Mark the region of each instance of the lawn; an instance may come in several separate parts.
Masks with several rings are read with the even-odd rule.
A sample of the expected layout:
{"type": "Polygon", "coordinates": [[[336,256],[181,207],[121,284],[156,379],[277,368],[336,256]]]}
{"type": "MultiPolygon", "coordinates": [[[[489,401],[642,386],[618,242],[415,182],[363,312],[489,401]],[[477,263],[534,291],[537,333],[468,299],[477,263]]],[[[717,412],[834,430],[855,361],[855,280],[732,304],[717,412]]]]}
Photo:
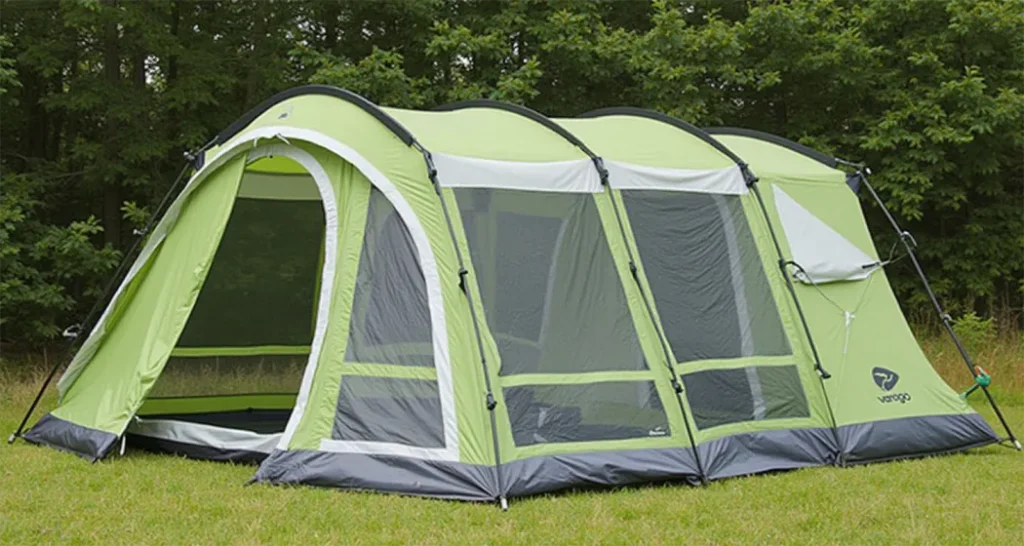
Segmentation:
{"type": "MultiPolygon", "coordinates": [[[[0,446],[0,544],[547,544],[639,544],[668,545],[811,544],[815,545],[936,544],[1007,545],[1024,544],[1024,454],[995,446],[955,455],[850,468],[821,468],[719,481],[703,487],[668,485],[563,494],[514,500],[508,513],[493,506],[301,487],[244,486],[254,467],[197,461],[132,451],[95,465],[65,454],[19,442],[0,446]]],[[[1017,433],[1024,433],[1024,364],[1019,337],[983,348],[978,356],[995,376],[998,396],[1017,433]]],[[[33,395],[40,375],[35,366],[5,362],[0,370],[0,430],[5,438],[15,427],[33,395]]],[[[970,382],[947,342],[927,339],[923,345],[938,369],[958,389],[970,382]]],[[[979,396],[974,402],[1001,432],[979,396]]],[[[50,392],[43,409],[51,408],[55,400],[50,392]]]]}

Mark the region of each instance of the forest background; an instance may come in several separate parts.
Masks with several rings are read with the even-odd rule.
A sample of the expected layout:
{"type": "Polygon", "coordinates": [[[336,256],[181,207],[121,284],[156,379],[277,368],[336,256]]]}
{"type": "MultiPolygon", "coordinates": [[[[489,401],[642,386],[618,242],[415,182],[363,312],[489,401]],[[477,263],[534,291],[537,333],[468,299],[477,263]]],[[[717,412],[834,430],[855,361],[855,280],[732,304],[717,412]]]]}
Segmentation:
{"type": "MultiPolygon", "coordinates": [[[[489,98],[522,104],[551,116],[573,116],[600,107],[630,105],[662,111],[700,126],[742,126],[781,135],[838,157],[867,163],[872,169],[871,182],[919,245],[920,256],[937,292],[968,336],[987,338],[1001,332],[1019,341],[1024,287],[1024,0],[966,0],[674,1],[639,2],[420,0],[389,1],[65,1],[3,1],[0,7],[0,335],[6,349],[35,350],[58,338],[62,328],[81,320],[184,164],[183,153],[196,149],[254,105],[281,90],[307,83],[331,84],[352,90],[381,105],[422,109],[462,99],[489,98]]],[[[907,314],[921,332],[937,321],[913,268],[904,260],[889,267],[889,275],[907,314]]],[[[863,205],[881,252],[896,238],[877,206],[862,194],[863,205]]]]}

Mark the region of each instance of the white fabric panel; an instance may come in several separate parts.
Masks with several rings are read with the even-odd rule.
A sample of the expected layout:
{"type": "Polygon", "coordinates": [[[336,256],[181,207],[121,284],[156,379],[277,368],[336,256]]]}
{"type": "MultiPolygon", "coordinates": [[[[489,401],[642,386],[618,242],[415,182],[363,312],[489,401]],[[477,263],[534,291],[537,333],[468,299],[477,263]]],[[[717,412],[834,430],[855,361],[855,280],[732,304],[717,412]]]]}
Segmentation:
{"type": "Polygon", "coordinates": [[[139,435],[182,443],[204,446],[226,450],[240,450],[270,454],[279,441],[281,434],[261,434],[250,431],[220,427],[204,424],[167,419],[149,419],[137,418],[128,425],[127,432],[139,435]]]}
{"type": "Polygon", "coordinates": [[[661,168],[614,161],[604,161],[609,174],[610,187],[621,190],[651,190],[674,191],[735,195],[743,195],[749,191],[739,166],[733,166],[723,169],[698,170],[661,168]]]}
{"type": "Polygon", "coordinates": [[[554,162],[522,162],[481,159],[437,153],[432,155],[440,183],[443,187],[460,188],[492,188],[570,193],[596,193],[602,191],[600,177],[592,161],[588,159],[554,162]]]}
{"type": "Polygon", "coordinates": [[[783,229],[791,250],[793,260],[806,271],[806,275],[799,271],[794,274],[799,281],[810,284],[844,281],[861,280],[866,278],[878,268],[876,261],[826,224],[797,202],[776,185],[774,189],[775,205],[780,217],[783,229]]]}

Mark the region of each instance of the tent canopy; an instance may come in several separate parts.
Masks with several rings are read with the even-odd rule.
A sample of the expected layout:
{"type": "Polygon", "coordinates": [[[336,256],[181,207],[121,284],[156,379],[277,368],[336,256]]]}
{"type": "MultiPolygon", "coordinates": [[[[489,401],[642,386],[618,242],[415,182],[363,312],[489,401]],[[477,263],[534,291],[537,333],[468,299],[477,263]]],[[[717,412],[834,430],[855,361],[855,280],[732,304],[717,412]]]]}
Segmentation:
{"type": "Polygon", "coordinates": [[[990,427],[933,372],[900,313],[854,196],[833,161],[772,136],[732,130],[709,133],[659,113],[629,108],[601,110],[573,119],[551,119],[521,106],[475,100],[425,112],[378,107],[349,91],[308,85],[270,98],[220,134],[202,154],[197,170],[147,239],[141,253],[59,383],[61,401],[24,438],[100,460],[119,443],[209,459],[261,461],[254,480],[378,490],[466,500],[490,500],[566,488],[674,480],[696,482],[766,471],[917,456],[984,445],[998,440],[990,427]]]}

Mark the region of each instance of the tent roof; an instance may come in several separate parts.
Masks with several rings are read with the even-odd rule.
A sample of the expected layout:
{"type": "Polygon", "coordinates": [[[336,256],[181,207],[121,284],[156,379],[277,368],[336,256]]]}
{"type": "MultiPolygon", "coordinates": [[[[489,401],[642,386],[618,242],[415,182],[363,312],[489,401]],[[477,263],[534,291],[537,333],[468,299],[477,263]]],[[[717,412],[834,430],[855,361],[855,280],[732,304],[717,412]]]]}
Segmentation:
{"type": "Polygon", "coordinates": [[[524,107],[493,101],[469,101],[445,106],[433,111],[418,111],[390,108],[381,109],[406,126],[423,146],[432,152],[484,159],[527,162],[546,162],[585,159],[588,155],[577,145],[574,137],[542,115],[524,107]]]}
{"type": "MultiPolygon", "coordinates": [[[[526,162],[554,162],[584,159],[591,155],[599,155],[608,159],[652,167],[695,170],[728,168],[740,161],[731,151],[702,130],[688,123],[654,111],[624,107],[603,109],[589,112],[576,119],[552,119],[523,106],[491,100],[472,100],[445,105],[428,112],[378,106],[355,93],[328,85],[306,85],[280,92],[253,108],[220,133],[206,146],[207,150],[223,145],[249,127],[268,124],[303,125],[309,123],[307,116],[277,116],[277,112],[291,104],[316,105],[321,109],[325,103],[321,97],[337,99],[371,117],[408,147],[418,143],[431,152],[481,159],[526,162]]],[[[321,125],[326,119],[335,117],[319,111],[314,122],[321,125]]]]}
{"type": "Polygon", "coordinates": [[[700,129],[680,120],[652,111],[636,108],[609,108],[586,113],[575,119],[557,119],[558,123],[586,142],[597,154],[607,159],[655,167],[682,169],[721,169],[734,166],[740,161],[735,155],[700,129]]]}
{"type": "Polygon", "coordinates": [[[846,174],[837,168],[837,161],[832,157],[782,137],[754,130],[731,128],[708,128],[707,132],[746,161],[757,176],[796,181],[804,181],[838,183],[846,183],[846,174]]]}

